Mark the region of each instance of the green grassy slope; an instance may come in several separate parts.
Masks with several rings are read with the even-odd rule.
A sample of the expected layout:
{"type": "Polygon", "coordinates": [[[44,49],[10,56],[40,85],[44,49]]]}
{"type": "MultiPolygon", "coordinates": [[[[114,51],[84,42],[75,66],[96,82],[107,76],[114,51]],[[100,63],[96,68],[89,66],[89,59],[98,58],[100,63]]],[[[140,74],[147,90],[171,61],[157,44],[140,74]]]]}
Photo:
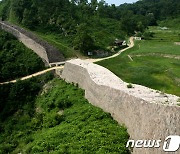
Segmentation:
{"type": "Polygon", "coordinates": [[[31,112],[26,112],[26,104],[23,108],[24,110],[20,109],[12,116],[7,119],[6,121],[1,123],[0,142],[0,153],[74,153],[72,154],[79,153],[125,153],[123,154],[129,153],[125,146],[129,136],[124,126],[119,126],[117,122],[114,121],[110,115],[104,112],[100,109],[91,105],[84,97],[84,92],[75,86],[58,79],[54,79],[45,86],[43,91],[38,95],[36,101],[32,102],[27,111],[31,110],[31,112]]]}
{"type": "Polygon", "coordinates": [[[158,24],[163,27],[165,26],[170,28],[177,29],[178,30],[180,26],[180,16],[176,16],[178,17],[170,17],[165,19],[167,20],[159,21],[158,24]]]}
{"type": "Polygon", "coordinates": [[[78,57],[82,55],[77,51],[75,51],[71,45],[73,44],[69,43],[72,41],[67,38],[69,37],[64,37],[64,36],[53,33],[47,33],[37,32],[33,32],[37,35],[42,39],[47,41],[49,43],[54,46],[61,51],[65,58],[67,58],[78,57]]]}
{"type": "Polygon", "coordinates": [[[151,40],[135,41],[135,47],[125,52],[119,56],[115,58],[103,61],[97,63],[107,68],[113,72],[122,79],[128,82],[142,85],[169,93],[174,94],[180,96],[180,59],[168,58],[163,57],[163,55],[180,56],[180,46],[174,44],[174,42],[180,42],[180,39],[178,35],[180,31],[176,29],[171,28],[168,30],[161,30],[160,27],[152,27],[149,29],[155,33],[154,38],[151,40]],[[128,57],[129,54],[133,60],[132,62],[128,57]]]}

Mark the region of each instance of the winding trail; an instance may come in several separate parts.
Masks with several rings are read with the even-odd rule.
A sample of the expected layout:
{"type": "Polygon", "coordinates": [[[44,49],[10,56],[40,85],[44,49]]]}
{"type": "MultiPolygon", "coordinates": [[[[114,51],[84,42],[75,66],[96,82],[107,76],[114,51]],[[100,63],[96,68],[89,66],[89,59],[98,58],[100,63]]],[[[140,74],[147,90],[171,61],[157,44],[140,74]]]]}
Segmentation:
{"type": "Polygon", "coordinates": [[[92,62],[92,63],[97,62],[104,60],[110,59],[118,56],[123,52],[133,47],[134,47],[134,37],[130,37],[128,47],[121,50],[117,53],[111,56],[103,58],[93,59],[85,59],[85,61],[92,62]]]}
{"type": "MultiPolygon", "coordinates": [[[[93,59],[83,59],[83,60],[94,63],[94,62],[98,62],[104,60],[113,58],[118,56],[123,52],[133,47],[134,47],[134,37],[130,37],[128,47],[121,50],[117,53],[111,56],[103,58],[93,59]]],[[[23,80],[30,79],[30,78],[38,76],[44,74],[53,70],[59,69],[63,69],[65,67],[63,66],[59,66],[55,67],[52,67],[36,73],[20,78],[19,79],[19,80],[23,80]]],[[[13,80],[5,82],[0,83],[0,85],[11,83],[16,83],[18,79],[14,79],[16,80],[13,80]]]]}
{"type": "MultiPolygon", "coordinates": [[[[34,77],[44,74],[53,70],[59,69],[63,69],[65,67],[63,66],[59,66],[57,67],[52,67],[42,71],[35,73],[31,75],[26,76],[21,78],[19,78],[20,80],[24,80],[34,77]]],[[[0,83],[0,85],[11,83],[13,83],[17,82],[18,79],[17,78],[16,80],[14,80],[6,82],[0,83]]]]}

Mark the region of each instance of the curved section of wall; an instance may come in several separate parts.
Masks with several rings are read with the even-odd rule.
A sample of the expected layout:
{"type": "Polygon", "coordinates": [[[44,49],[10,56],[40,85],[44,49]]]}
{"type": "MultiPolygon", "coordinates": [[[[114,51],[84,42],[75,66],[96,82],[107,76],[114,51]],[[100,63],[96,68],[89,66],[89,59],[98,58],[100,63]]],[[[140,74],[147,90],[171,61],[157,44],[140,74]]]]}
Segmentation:
{"type": "Polygon", "coordinates": [[[25,30],[17,26],[9,24],[10,23],[0,21],[0,23],[1,29],[2,29],[12,34],[20,41],[26,46],[34,51],[43,61],[48,67],[50,63],[54,63],[61,62],[65,61],[64,57],[57,49],[50,45],[45,41],[43,41],[38,38],[33,34],[32,33],[25,30]]]}
{"type": "MultiPolygon", "coordinates": [[[[85,90],[85,96],[92,104],[101,108],[105,111],[111,113],[112,117],[116,120],[121,124],[125,124],[132,139],[139,140],[139,139],[148,140],[164,140],[167,136],[172,135],[180,135],[180,107],[176,105],[179,98],[176,96],[167,94],[163,94],[152,89],[137,85],[133,85],[134,88],[127,88],[127,83],[124,82],[107,69],[92,63],[85,62],[81,60],[71,60],[66,63],[61,77],[69,82],[78,83],[81,88],[85,90]]],[[[160,154],[160,153],[164,154],[161,144],[161,147],[157,149],[153,148],[153,149],[134,149],[133,153],[142,154],[140,153],[147,154],[160,154]]]]}

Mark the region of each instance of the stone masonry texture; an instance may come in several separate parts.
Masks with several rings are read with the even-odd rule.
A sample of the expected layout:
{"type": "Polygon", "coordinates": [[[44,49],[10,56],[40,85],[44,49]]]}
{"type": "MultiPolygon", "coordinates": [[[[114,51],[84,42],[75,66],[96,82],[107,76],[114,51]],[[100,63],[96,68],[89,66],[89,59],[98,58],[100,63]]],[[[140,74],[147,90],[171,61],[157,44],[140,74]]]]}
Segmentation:
{"type": "Polygon", "coordinates": [[[21,28],[15,25],[13,25],[7,22],[0,21],[0,25],[1,29],[2,29],[12,34],[20,41],[26,46],[31,49],[41,58],[42,58],[43,62],[48,66],[50,62],[51,63],[61,62],[65,61],[65,59],[61,52],[57,50],[57,49],[50,45],[45,41],[42,40],[37,37],[32,33],[21,28]]]}
{"type": "MultiPolygon", "coordinates": [[[[161,147],[159,148],[145,149],[147,148],[134,148],[133,151],[134,154],[163,154],[165,153],[162,148],[165,138],[170,135],[180,135],[180,107],[176,104],[179,98],[173,95],[157,93],[158,92],[149,88],[133,84],[134,90],[127,88],[127,83],[124,82],[111,72],[105,68],[95,64],[86,62],[81,60],[71,60],[66,62],[64,69],[61,75],[62,78],[71,83],[77,83],[81,88],[85,90],[85,96],[89,102],[98,107],[102,108],[105,112],[109,112],[116,121],[120,124],[125,124],[131,139],[138,140],[142,139],[143,140],[162,140],[161,147]],[[169,103],[164,103],[163,101],[168,102],[164,98],[168,99],[169,103]],[[150,98],[150,96],[154,96],[154,99],[150,98]],[[143,96],[143,92],[145,93],[143,96]]],[[[180,150],[176,151],[172,154],[180,154],[180,150]]],[[[171,154],[169,151],[168,154],[171,154]]]]}

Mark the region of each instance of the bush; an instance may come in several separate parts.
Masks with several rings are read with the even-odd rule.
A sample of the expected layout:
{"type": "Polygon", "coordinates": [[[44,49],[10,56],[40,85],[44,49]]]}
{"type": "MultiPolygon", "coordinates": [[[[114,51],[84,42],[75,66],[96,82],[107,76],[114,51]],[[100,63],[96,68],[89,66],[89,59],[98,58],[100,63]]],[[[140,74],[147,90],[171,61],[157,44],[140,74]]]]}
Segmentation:
{"type": "Polygon", "coordinates": [[[31,115],[34,114],[31,112],[34,112],[34,103],[33,103],[35,100],[37,95],[43,86],[50,78],[49,76],[50,76],[48,72],[47,74],[45,74],[36,78],[32,78],[28,80],[20,81],[16,82],[16,83],[4,85],[0,85],[0,122],[1,120],[3,121],[4,120],[15,113],[19,113],[16,111],[20,111],[22,110],[31,115]]]}
{"type": "Polygon", "coordinates": [[[127,86],[127,88],[133,88],[132,84],[129,83],[127,86]]]}
{"type": "Polygon", "coordinates": [[[143,33],[143,36],[145,40],[149,40],[153,38],[154,37],[154,33],[152,32],[147,32],[147,31],[143,33]]]}
{"type": "Polygon", "coordinates": [[[63,118],[64,120],[63,115],[60,115],[56,112],[51,112],[49,113],[45,116],[43,118],[43,127],[48,128],[55,127],[55,126],[60,124],[63,120],[63,118]]]}
{"type": "Polygon", "coordinates": [[[71,102],[69,101],[71,100],[65,99],[61,100],[63,99],[57,101],[57,107],[60,109],[65,109],[71,107],[73,103],[71,102]]]}

